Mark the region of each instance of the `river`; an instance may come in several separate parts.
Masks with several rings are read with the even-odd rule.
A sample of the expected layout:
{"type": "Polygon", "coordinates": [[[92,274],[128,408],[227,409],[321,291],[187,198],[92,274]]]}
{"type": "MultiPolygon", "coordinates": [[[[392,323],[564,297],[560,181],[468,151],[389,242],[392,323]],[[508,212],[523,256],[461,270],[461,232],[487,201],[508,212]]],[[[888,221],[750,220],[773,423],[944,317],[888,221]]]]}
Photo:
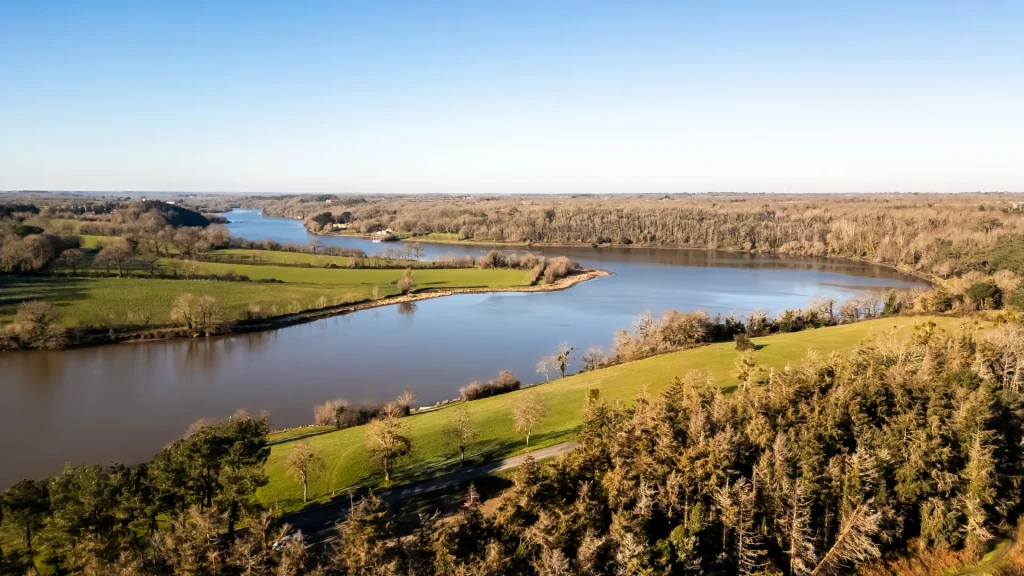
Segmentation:
{"type": "MultiPolygon", "coordinates": [[[[242,406],[252,412],[269,411],[275,428],[311,423],[313,405],[339,396],[356,402],[388,400],[409,387],[417,393],[420,406],[456,396],[459,387],[472,380],[492,378],[500,369],[510,369],[526,383],[544,379],[533,370],[537,359],[565,340],[581,351],[594,344],[609,349],[615,331],[629,327],[636,315],[647,309],[658,315],[669,308],[742,315],[754,309],[780,310],[804,306],[817,294],[845,299],[863,290],[921,285],[919,281],[883,267],[858,262],[739,254],[702,250],[548,247],[537,250],[547,255],[566,254],[586,266],[614,272],[562,292],[469,294],[422,301],[412,306],[378,308],[267,332],[202,339],[157,341],[62,351],[0,353],[0,490],[23,477],[39,477],[58,471],[65,462],[144,462],[198,419],[226,417],[242,406]]],[[[226,214],[233,236],[305,243],[314,238],[326,245],[343,245],[374,252],[390,246],[356,238],[310,236],[299,221],[266,217],[255,211],[237,210],[226,214]]],[[[485,247],[423,244],[426,258],[485,253],[485,247]]]]}

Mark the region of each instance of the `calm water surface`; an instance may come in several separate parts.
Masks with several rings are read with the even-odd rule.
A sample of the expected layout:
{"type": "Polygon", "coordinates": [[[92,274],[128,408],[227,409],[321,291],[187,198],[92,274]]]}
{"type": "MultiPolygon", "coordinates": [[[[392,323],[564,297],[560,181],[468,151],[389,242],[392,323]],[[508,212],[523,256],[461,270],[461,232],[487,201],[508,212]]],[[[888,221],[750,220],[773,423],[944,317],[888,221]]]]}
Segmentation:
{"type": "MultiPolygon", "coordinates": [[[[459,387],[474,379],[488,379],[502,369],[511,369],[526,382],[544,379],[533,371],[536,359],[566,340],[580,350],[596,344],[608,349],[615,331],[628,327],[638,313],[648,309],[657,314],[669,308],[743,314],[753,309],[779,310],[803,306],[816,294],[845,299],[864,289],[915,286],[917,281],[884,268],[861,263],[746,255],[701,250],[544,248],[546,255],[566,254],[585,265],[616,273],[561,292],[459,295],[420,302],[412,306],[379,308],[268,332],[215,338],[150,342],[55,352],[0,353],[0,454],[0,489],[25,476],[38,477],[57,471],[65,463],[145,461],[199,418],[228,416],[238,408],[270,412],[276,428],[310,423],[314,404],[337,396],[360,402],[386,400],[408,387],[416,391],[421,405],[456,396],[459,387]]],[[[234,211],[227,214],[233,236],[303,243],[315,238],[327,245],[345,245],[371,253],[389,247],[357,238],[312,237],[299,221],[264,217],[256,211],[234,211]]],[[[484,253],[485,248],[423,244],[427,258],[484,253]]]]}

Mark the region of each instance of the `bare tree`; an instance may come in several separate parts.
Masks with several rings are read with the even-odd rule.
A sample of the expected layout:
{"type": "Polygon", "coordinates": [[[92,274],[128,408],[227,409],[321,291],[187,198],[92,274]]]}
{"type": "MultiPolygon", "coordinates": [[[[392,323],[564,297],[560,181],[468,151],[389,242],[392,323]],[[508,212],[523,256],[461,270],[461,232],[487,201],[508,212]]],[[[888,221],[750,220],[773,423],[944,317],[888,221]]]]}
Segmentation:
{"type": "Polygon", "coordinates": [[[416,395],[411,389],[407,388],[395,399],[398,406],[406,416],[410,413],[416,400],[416,395]]]}
{"type": "Polygon", "coordinates": [[[598,346],[591,346],[586,352],[582,358],[583,370],[588,371],[599,368],[606,360],[606,356],[602,348],[598,346]]]}
{"type": "Polygon", "coordinates": [[[384,473],[384,480],[386,484],[390,484],[392,471],[395,460],[406,455],[411,451],[412,443],[408,435],[408,428],[402,418],[402,412],[396,404],[390,403],[385,406],[380,415],[367,426],[366,433],[370,454],[384,473]]]}
{"type": "Polygon", "coordinates": [[[568,342],[564,342],[559,344],[553,357],[556,366],[563,378],[565,377],[568,366],[573,358],[572,353],[574,349],[568,342]]]}
{"type": "Polygon", "coordinates": [[[477,430],[472,421],[471,415],[466,404],[464,403],[456,407],[452,412],[452,417],[447,423],[445,427],[445,434],[449,441],[459,449],[460,455],[460,464],[464,464],[466,451],[469,446],[475,439],[477,434],[477,430]]]}
{"type": "Polygon", "coordinates": [[[177,297],[172,307],[171,314],[172,321],[184,326],[191,331],[203,332],[208,335],[218,329],[222,323],[220,310],[214,298],[210,296],[197,297],[190,293],[184,293],[177,297]]]}
{"type": "Polygon", "coordinates": [[[95,263],[109,267],[111,265],[117,266],[119,276],[123,276],[123,266],[133,257],[133,252],[129,245],[123,240],[111,243],[103,247],[97,255],[95,259],[95,263]]]}
{"type": "Polygon", "coordinates": [[[80,249],[72,248],[61,252],[57,259],[57,264],[71,268],[73,274],[77,274],[77,267],[84,262],[84,254],[80,249]]]}
{"type": "Polygon", "coordinates": [[[303,489],[303,503],[308,502],[308,481],[323,471],[325,467],[325,463],[322,457],[306,442],[297,442],[289,454],[287,461],[288,470],[290,474],[302,483],[303,489]]]}
{"type": "Polygon", "coordinates": [[[530,438],[534,429],[543,419],[546,415],[547,411],[546,407],[536,392],[532,392],[525,395],[517,402],[513,408],[513,423],[515,430],[526,435],[526,445],[529,446],[530,442],[530,438]]]}
{"type": "Polygon", "coordinates": [[[546,382],[550,380],[550,372],[556,370],[555,362],[553,356],[543,356],[536,362],[536,372],[544,374],[546,382]]]}
{"type": "Polygon", "coordinates": [[[857,565],[879,557],[881,551],[871,538],[878,532],[881,515],[873,510],[872,501],[862,503],[843,517],[839,530],[835,537],[834,543],[811,573],[816,576],[820,574],[829,575],[840,573],[843,565],[848,564],[857,565]]]}

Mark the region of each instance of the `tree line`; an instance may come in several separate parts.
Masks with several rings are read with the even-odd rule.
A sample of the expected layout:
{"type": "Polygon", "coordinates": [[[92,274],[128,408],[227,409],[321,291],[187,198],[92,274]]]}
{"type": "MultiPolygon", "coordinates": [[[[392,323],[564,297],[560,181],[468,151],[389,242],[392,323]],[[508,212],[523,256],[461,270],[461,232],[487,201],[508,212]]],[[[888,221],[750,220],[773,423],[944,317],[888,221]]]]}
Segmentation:
{"type": "Polygon", "coordinates": [[[486,242],[539,243],[598,245],[681,246],[769,253],[860,258],[947,278],[973,270],[992,272],[1001,268],[1024,274],[1024,259],[1016,249],[1024,240],[1024,212],[1011,208],[1019,196],[1000,194],[941,195],[933,194],[801,195],[712,194],[702,195],[573,196],[429,197],[330,197],[331,203],[311,196],[242,199],[241,203],[262,209],[269,215],[306,218],[327,210],[336,218],[344,214],[348,227],[358,230],[390,228],[400,233],[421,236],[437,233],[486,242]]]}

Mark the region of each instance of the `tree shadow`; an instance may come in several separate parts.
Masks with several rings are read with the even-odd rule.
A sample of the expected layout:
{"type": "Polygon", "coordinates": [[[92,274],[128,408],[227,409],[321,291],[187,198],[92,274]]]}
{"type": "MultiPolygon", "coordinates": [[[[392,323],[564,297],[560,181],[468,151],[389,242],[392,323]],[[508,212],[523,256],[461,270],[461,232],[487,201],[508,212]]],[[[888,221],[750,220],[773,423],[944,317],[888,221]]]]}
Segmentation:
{"type": "Polygon", "coordinates": [[[23,302],[39,300],[48,302],[57,306],[65,305],[77,300],[85,299],[88,293],[85,279],[49,276],[0,275],[0,315],[13,315],[18,304],[23,302]]]}

